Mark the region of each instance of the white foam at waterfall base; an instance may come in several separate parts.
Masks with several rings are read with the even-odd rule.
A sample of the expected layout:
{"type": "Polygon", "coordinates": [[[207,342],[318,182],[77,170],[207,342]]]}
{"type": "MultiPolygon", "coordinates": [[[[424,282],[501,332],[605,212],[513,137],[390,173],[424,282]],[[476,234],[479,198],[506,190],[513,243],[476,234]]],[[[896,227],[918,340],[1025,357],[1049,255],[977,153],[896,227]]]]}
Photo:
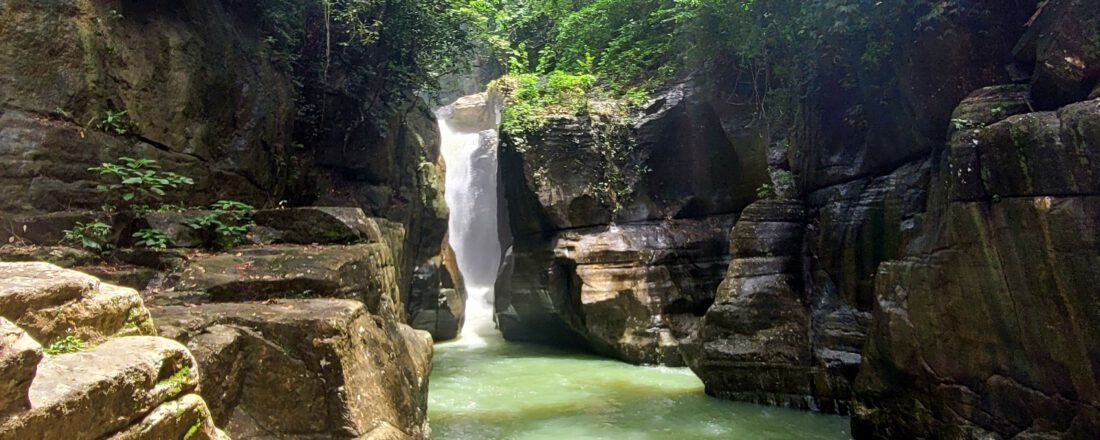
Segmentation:
{"type": "MultiPolygon", "coordinates": [[[[493,314],[493,287],[500,261],[501,252],[498,233],[497,202],[497,135],[494,129],[467,132],[453,128],[449,122],[452,110],[444,107],[438,114],[441,137],[441,150],[446,166],[445,200],[450,211],[449,226],[449,242],[455,253],[457,265],[463,276],[467,295],[464,326],[457,344],[472,346],[486,346],[485,337],[495,333],[493,314]]],[[[496,126],[492,120],[474,126],[496,126]]],[[[495,117],[492,112],[482,112],[489,118],[495,117]]]]}

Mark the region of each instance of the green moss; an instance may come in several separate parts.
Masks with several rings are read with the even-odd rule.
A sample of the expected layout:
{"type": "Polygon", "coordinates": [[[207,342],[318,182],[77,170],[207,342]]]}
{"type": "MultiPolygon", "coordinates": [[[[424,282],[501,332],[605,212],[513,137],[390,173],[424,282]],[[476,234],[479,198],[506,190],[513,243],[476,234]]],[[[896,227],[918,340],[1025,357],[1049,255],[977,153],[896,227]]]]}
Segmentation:
{"type": "Polygon", "coordinates": [[[191,370],[190,366],[185,366],[169,377],[169,378],[157,383],[157,388],[169,388],[169,395],[177,395],[183,391],[185,386],[189,384],[191,376],[191,370]]]}
{"type": "Polygon", "coordinates": [[[190,439],[196,435],[202,430],[203,426],[203,420],[199,417],[195,422],[187,431],[184,436],[184,440],[190,439]]]}

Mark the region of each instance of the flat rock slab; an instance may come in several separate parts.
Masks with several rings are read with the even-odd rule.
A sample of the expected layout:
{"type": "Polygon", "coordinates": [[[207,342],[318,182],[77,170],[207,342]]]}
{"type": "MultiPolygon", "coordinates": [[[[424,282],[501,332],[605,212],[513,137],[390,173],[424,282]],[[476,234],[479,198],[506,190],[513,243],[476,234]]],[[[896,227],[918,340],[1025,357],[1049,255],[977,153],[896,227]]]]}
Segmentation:
{"type": "Polygon", "coordinates": [[[0,316],[10,320],[44,345],[48,344],[67,335],[73,335],[87,342],[96,343],[112,336],[151,335],[155,333],[141,297],[135,290],[102,283],[95,277],[47,263],[0,263],[0,316]]]}
{"type": "Polygon", "coordinates": [[[195,389],[198,382],[198,371],[194,360],[186,348],[175,341],[156,337],[139,336],[117,338],[85,351],[48,357],[39,364],[38,373],[29,390],[31,408],[8,419],[0,425],[0,439],[98,439],[139,422],[161,404],[177,399],[195,389]]]}
{"type": "Polygon", "coordinates": [[[260,300],[275,298],[353,298],[363,301],[373,313],[385,316],[402,316],[394,258],[389,247],[381,242],[346,246],[313,246],[279,245],[243,249],[231,254],[220,254],[194,258],[188,268],[181,274],[177,290],[206,292],[216,302],[260,300]]]}
{"type": "Polygon", "coordinates": [[[204,373],[200,392],[210,404],[214,420],[235,438],[271,437],[288,438],[360,438],[388,425],[407,438],[422,439],[430,435],[426,416],[427,382],[431,367],[432,346],[428,334],[371,314],[359,301],[336,299],[311,299],[307,300],[278,300],[274,303],[210,303],[198,305],[153,307],[152,311],[161,333],[188,344],[204,373]]]}

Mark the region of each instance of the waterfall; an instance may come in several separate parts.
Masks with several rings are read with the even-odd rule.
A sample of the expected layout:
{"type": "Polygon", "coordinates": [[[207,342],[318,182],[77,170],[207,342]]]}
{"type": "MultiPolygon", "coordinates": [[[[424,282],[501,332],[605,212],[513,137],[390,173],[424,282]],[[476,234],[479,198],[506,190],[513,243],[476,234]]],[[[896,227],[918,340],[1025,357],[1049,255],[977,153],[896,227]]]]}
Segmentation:
{"type": "Polygon", "coordinates": [[[498,235],[497,153],[498,141],[499,107],[486,103],[486,94],[463,97],[436,112],[441,135],[441,150],[446,166],[445,201],[450,211],[449,226],[449,242],[455,253],[458,267],[463,276],[467,295],[464,325],[458,343],[477,346],[486,344],[483,337],[494,332],[493,289],[501,257],[501,247],[498,235]]]}

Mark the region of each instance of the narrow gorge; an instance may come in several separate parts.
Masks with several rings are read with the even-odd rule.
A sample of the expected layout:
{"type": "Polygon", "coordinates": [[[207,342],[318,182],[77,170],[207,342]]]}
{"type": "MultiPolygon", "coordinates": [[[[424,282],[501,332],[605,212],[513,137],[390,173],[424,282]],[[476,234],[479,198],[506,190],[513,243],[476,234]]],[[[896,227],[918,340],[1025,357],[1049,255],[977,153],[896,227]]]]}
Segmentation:
{"type": "Polygon", "coordinates": [[[0,439],[444,439],[1100,439],[1100,160],[1100,2],[1093,0],[293,0],[0,0],[0,439]]]}

